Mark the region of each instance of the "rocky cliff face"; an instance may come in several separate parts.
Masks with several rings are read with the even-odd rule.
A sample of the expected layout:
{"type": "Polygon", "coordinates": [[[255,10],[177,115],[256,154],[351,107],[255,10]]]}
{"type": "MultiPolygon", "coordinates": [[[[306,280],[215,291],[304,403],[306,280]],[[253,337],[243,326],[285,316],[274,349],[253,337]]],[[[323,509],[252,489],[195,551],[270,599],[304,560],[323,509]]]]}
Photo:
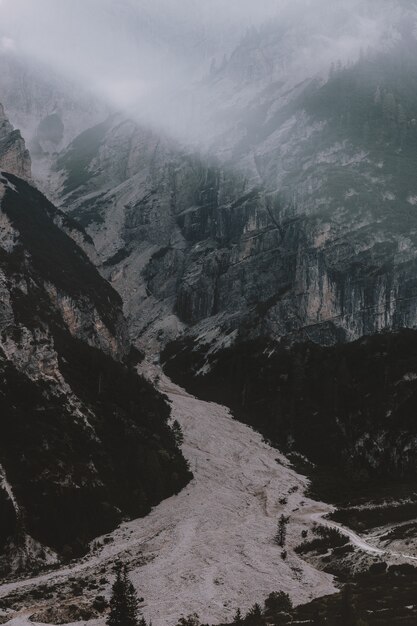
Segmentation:
{"type": "Polygon", "coordinates": [[[394,161],[378,162],[379,151],[392,149],[384,137],[380,146],[334,137],[347,129],[335,128],[330,118],[324,123],[313,109],[333,81],[303,95],[287,129],[287,135],[263,164],[257,159],[264,184],[256,186],[242,174],[235,174],[220,164],[188,153],[127,121],[102,125],[81,136],[57,162],[63,178],[64,205],[86,226],[95,241],[104,262],[103,270],[123,296],[131,324],[132,338],[146,341],[157,332],[169,336],[187,327],[196,337],[214,328],[220,337],[244,330],[247,336],[261,335],[309,338],[321,343],[349,340],[383,330],[414,326],[417,322],[414,289],[416,270],[416,222],[413,209],[414,179],[412,174],[414,130],[411,116],[401,155],[394,161]],[[279,192],[270,190],[274,183],[283,186],[279,192]],[[284,175],[278,163],[288,162],[284,175]],[[83,143],[89,146],[90,153],[84,152],[83,143]]]}
{"type": "MultiPolygon", "coordinates": [[[[223,99],[226,112],[229,103],[234,104],[232,91],[236,94],[237,112],[233,121],[222,118],[227,131],[212,147],[231,168],[239,168],[265,192],[270,207],[268,226],[277,233],[275,249],[264,257],[276,280],[275,286],[267,279],[267,288],[260,289],[260,301],[267,304],[268,313],[255,319],[255,324],[274,337],[294,333],[319,341],[348,340],[385,329],[415,326],[415,302],[413,294],[415,247],[414,195],[415,123],[415,61],[416,41],[412,26],[416,12],[412,9],[405,22],[401,12],[393,12],[393,35],[387,36],[382,50],[375,49],[352,66],[335,66],[329,71],[315,73],[297,66],[299,46],[289,40],[299,31],[277,32],[275,23],[249,34],[222,69],[213,78],[213,91],[230,95],[223,99]]],[[[254,234],[260,242],[265,242],[265,235],[260,230],[254,234]]],[[[258,209],[254,207],[251,212],[251,220],[258,209]]],[[[350,15],[345,28],[350,29],[350,15]]]]}
{"type": "Polygon", "coordinates": [[[268,252],[274,253],[278,249],[281,236],[270,214],[269,202],[262,190],[253,188],[243,176],[223,172],[219,164],[182,150],[179,146],[126,120],[110,120],[79,137],[59,159],[57,165],[62,181],[62,205],[89,230],[103,261],[103,271],[123,296],[133,339],[147,343],[158,334],[163,341],[174,335],[181,329],[213,318],[210,323],[216,326],[219,315],[226,321],[232,316],[238,325],[257,301],[262,301],[272,296],[279,280],[273,274],[273,267],[260,283],[256,276],[257,263],[266,267],[263,258],[269,263],[268,252]]]}
{"type": "Polygon", "coordinates": [[[4,517],[0,532],[0,563],[3,573],[41,565],[84,552],[92,538],[113,528],[124,518],[146,514],[152,506],[181,488],[189,478],[189,473],[168,425],[169,409],[162,397],[135,372],[134,366],[140,356],[130,350],[120,297],[98,273],[84,252],[61,228],[82,234],[82,229],[54,208],[40,192],[13,174],[2,172],[0,182],[0,364],[2,382],[0,393],[0,509],[4,517]]]}
{"type": "MultiPolygon", "coordinates": [[[[415,285],[416,231],[414,206],[417,195],[413,172],[417,113],[415,109],[415,36],[408,26],[416,17],[412,6],[407,15],[393,1],[388,21],[374,42],[376,48],[349,67],[338,64],[329,72],[325,41],[308,32],[314,7],[294,25],[294,14],[284,26],[273,22],[259,30],[251,29],[232,54],[213,70],[202,89],[203,97],[219,115],[217,120],[206,119],[213,158],[194,155],[166,138],[118,116],[82,132],[58,157],[52,179],[64,210],[83,222],[100,253],[104,272],[123,297],[133,340],[146,344],[159,337],[163,342],[185,329],[196,337],[209,332],[221,342],[239,335],[306,338],[322,343],[353,340],[370,333],[416,325],[415,285]],[[314,50],[308,64],[303,49],[314,50]]],[[[336,39],[353,37],[359,27],[357,21],[377,8],[372,0],[356,12],[329,11],[336,39]]]]}
{"type": "Polygon", "coordinates": [[[0,103],[0,170],[8,172],[25,179],[31,179],[31,160],[29,152],[26,148],[25,143],[19,131],[13,128],[6,117],[3,106],[0,103]]]}

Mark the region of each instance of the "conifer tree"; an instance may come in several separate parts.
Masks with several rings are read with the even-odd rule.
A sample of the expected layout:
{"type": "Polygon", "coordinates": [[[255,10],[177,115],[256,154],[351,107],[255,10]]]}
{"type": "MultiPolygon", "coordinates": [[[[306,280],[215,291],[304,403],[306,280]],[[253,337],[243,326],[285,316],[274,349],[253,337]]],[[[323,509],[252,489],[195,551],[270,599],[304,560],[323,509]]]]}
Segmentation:
{"type": "Polygon", "coordinates": [[[194,613],[184,617],[180,618],[177,626],[200,626],[200,622],[198,614],[194,613]]]}
{"type": "Polygon", "coordinates": [[[266,615],[271,616],[275,616],[279,613],[290,613],[292,609],[292,603],[289,595],[281,591],[279,592],[273,592],[269,595],[265,601],[265,611],[266,615]]]}
{"type": "Polygon", "coordinates": [[[261,606],[257,603],[255,603],[246,616],[244,622],[246,626],[264,626],[265,622],[262,611],[261,606]]]}
{"type": "Polygon", "coordinates": [[[286,542],[287,526],[289,522],[289,517],[287,517],[282,514],[278,522],[277,532],[274,538],[275,543],[284,549],[286,542]]]}
{"type": "Polygon", "coordinates": [[[174,435],[175,441],[178,447],[180,447],[184,442],[184,437],[181,426],[178,421],[179,420],[175,420],[172,425],[172,431],[174,435]]]}
{"type": "Polygon", "coordinates": [[[139,626],[138,617],[138,600],[136,592],[131,582],[128,577],[126,567],[119,566],[116,571],[116,578],[112,588],[112,594],[110,602],[110,612],[106,622],[108,626],[139,626]]]}
{"type": "Polygon", "coordinates": [[[238,608],[233,619],[233,625],[236,626],[242,626],[243,622],[243,617],[240,608],[238,608]]]}

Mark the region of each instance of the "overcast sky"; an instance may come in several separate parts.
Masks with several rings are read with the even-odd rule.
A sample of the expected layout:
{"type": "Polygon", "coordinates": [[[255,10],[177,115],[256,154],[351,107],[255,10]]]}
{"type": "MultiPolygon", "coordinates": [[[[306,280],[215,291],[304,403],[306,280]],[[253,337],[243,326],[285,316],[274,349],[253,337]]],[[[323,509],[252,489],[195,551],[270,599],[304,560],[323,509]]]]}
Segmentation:
{"type": "Polygon", "coordinates": [[[243,0],[0,0],[0,28],[3,48],[13,48],[68,72],[94,82],[131,79],[138,80],[138,89],[146,83],[183,72],[189,73],[199,68],[204,60],[215,54],[220,46],[230,50],[247,25],[260,23],[277,10],[280,0],[258,0],[254,3],[243,0]]]}
{"type": "Polygon", "coordinates": [[[392,4],[413,5],[412,0],[307,0],[0,0],[0,49],[9,54],[23,54],[49,65],[62,74],[79,80],[120,107],[140,107],[141,101],[166,98],[170,92],[188,87],[208,69],[212,57],[222,58],[224,53],[229,55],[247,28],[267,23],[285,24],[286,33],[299,30],[299,65],[305,63],[307,72],[319,70],[338,58],[355,58],[361,47],[377,46],[393,24],[392,4]]]}

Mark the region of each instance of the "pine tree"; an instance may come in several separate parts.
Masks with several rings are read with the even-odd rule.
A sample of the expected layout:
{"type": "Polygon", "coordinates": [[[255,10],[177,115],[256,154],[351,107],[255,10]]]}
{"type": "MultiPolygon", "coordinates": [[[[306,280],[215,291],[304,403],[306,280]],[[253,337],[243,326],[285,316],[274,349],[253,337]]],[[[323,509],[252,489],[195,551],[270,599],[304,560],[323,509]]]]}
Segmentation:
{"type": "Polygon", "coordinates": [[[240,608],[238,608],[233,619],[233,625],[236,626],[242,626],[243,622],[243,617],[240,608]]]}
{"type": "Polygon", "coordinates": [[[121,567],[118,567],[116,574],[116,579],[112,587],[112,594],[110,602],[110,612],[107,621],[107,626],[121,626],[124,622],[127,612],[126,600],[121,567]]]}
{"type": "Polygon", "coordinates": [[[199,626],[200,624],[199,618],[198,614],[194,613],[184,617],[180,618],[180,619],[177,626],[199,626]]]}
{"type": "Polygon", "coordinates": [[[289,517],[287,517],[282,514],[280,518],[279,517],[277,532],[274,538],[275,543],[284,549],[286,542],[287,526],[289,522],[289,517]]]}
{"type": "Polygon", "coordinates": [[[281,591],[282,592],[274,592],[269,595],[265,601],[265,614],[269,617],[275,618],[278,614],[283,613],[289,614],[293,607],[289,595],[281,591]]]}
{"type": "Polygon", "coordinates": [[[128,577],[126,567],[119,566],[116,571],[116,578],[112,588],[112,594],[110,602],[110,612],[107,621],[107,626],[139,626],[138,621],[138,601],[136,592],[131,582],[128,577]]]}
{"type": "Polygon", "coordinates": [[[246,616],[244,622],[246,626],[264,626],[265,622],[262,611],[261,606],[257,603],[255,603],[246,616]]]}
{"type": "Polygon", "coordinates": [[[174,435],[175,441],[178,447],[182,445],[184,441],[184,437],[180,423],[176,420],[175,420],[172,425],[172,431],[174,435]]]}

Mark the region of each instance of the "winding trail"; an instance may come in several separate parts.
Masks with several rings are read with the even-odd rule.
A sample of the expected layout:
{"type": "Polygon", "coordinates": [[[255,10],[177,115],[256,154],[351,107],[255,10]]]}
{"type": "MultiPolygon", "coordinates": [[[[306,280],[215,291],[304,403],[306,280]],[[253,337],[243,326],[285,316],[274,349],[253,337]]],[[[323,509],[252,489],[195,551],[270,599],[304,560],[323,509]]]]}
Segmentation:
{"type": "Polygon", "coordinates": [[[388,549],[382,549],[375,546],[366,541],[359,535],[347,527],[330,520],[323,518],[322,514],[319,513],[311,515],[311,519],[317,523],[338,530],[343,534],[349,537],[352,544],[361,550],[370,554],[380,555],[380,556],[385,557],[389,556],[395,559],[417,561],[417,556],[390,550],[388,549]]]}

